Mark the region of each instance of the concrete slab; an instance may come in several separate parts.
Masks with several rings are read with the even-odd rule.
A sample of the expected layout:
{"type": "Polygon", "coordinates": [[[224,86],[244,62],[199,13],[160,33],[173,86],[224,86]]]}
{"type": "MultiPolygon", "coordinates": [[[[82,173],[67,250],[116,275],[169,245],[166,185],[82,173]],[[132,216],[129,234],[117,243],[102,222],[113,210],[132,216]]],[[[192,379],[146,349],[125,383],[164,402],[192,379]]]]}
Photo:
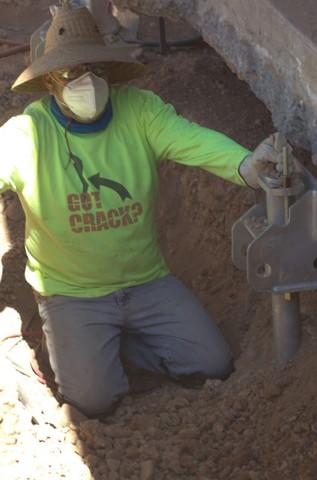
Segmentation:
{"type": "Polygon", "coordinates": [[[310,38],[312,42],[317,42],[317,35],[316,12],[317,7],[316,0],[271,0],[273,5],[300,31],[309,38],[310,38]]]}
{"type": "Polygon", "coordinates": [[[315,0],[229,0],[143,0],[114,0],[118,8],[126,7],[141,13],[184,19],[202,34],[207,43],[214,47],[239,77],[247,82],[257,97],[263,101],[271,112],[275,127],[286,135],[292,143],[317,153],[317,25],[315,25],[315,0]]]}

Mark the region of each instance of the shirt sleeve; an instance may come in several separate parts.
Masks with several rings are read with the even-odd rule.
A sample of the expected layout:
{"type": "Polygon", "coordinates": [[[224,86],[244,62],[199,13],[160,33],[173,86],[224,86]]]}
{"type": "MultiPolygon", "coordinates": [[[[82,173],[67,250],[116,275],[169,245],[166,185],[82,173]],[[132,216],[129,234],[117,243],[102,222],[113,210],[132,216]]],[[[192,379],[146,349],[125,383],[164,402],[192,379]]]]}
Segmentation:
{"type": "Polygon", "coordinates": [[[27,115],[18,115],[7,121],[0,129],[0,149],[1,153],[0,164],[0,193],[9,189],[15,191],[19,191],[23,182],[24,172],[28,165],[28,161],[34,154],[35,149],[34,140],[34,129],[31,118],[27,115]]]}
{"type": "Polygon", "coordinates": [[[151,92],[145,92],[146,99],[144,105],[143,112],[147,139],[157,158],[171,160],[184,165],[203,168],[209,172],[239,185],[246,185],[239,173],[239,166],[243,159],[251,152],[223,134],[189,121],[177,114],[173,106],[165,103],[157,96],[151,92]]]}

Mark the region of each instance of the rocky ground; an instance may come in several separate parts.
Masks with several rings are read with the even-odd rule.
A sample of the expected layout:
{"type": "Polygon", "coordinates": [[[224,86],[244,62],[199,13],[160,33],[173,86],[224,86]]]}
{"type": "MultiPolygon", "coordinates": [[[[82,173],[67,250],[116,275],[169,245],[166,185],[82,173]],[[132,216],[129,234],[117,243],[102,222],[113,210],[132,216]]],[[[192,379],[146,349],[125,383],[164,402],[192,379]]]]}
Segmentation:
{"type": "MultiPolygon", "coordinates": [[[[185,389],[166,380],[152,391],[128,395],[115,412],[102,420],[87,420],[70,423],[62,409],[57,409],[54,399],[44,387],[34,389],[35,411],[26,410],[16,394],[16,379],[21,378],[5,360],[1,359],[0,394],[0,476],[6,480],[73,479],[136,480],[315,480],[317,476],[317,389],[315,377],[317,354],[316,297],[313,293],[302,294],[302,344],[297,356],[283,368],[275,366],[272,351],[271,305],[269,295],[255,293],[247,286],[245,275],[234,268],[230,256],[230,230],[234,221],[255,202],[253,193],[215,178],[202,171],[166,163],[161,168],[161,198],[158,211],[158,220],[161,245],[172,271],[193,289],[217,321],[221,330],[229,342],[235,355],[236,371],[226,382],[208,380],[201,389],[185,389]]],[[[209,47],[202,46],[194,49],[171,52],[166,58],[147,50],[142,57],[149,67],[146,76],[134,83],[143,88],[151,89],[173,103],[181,114],[203,125],[222,131],[251,149],[274,130],[267,110],[209,47]]],[[[10,192],[3,195],[1,206],[3,273],[0,288],[1,315],[0,328],[2,338],[20,332],[20,316],[27,332],[32,326],[35,340],[38,327],[36,306],[24,280],[23,217],[15,196],[10,192]]],[[[1,1],[0,36],[26,42],[29,32],[45,18],[45,8],[50,2],[1,1]]],[[[27,56],[21,54],[0,60],[0,117],[2,123],[12,115],[20,113],[31,98],[12,94],[9,89],[11,83],[27,62],[27,56]]],[[[19,341],[19,336],[3,341],[0,350],[1,356],[19,341]]],[[[146,19],[145,31],[153,31],[153,20],[146,19]]],[[[298,151],[300,159],[307,162],[307,156],[298,151]]]]}

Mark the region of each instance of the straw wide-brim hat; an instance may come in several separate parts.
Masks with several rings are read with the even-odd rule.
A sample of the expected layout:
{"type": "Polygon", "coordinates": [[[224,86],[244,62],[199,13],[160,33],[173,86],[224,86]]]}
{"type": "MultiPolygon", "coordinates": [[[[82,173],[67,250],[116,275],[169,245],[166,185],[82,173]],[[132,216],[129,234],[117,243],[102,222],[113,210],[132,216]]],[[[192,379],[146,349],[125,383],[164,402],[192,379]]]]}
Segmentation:
{"type": "Polygon", "coordinates": [[[124,82],[140,76],[144,70],[144,65],[132,58],[136,48],[105,45],[104,39],[98,28],[92,15],[86,7],[78,8],[72,8],[66,1],[55,15],[46,35],[44,51],[43,55],[32,62],[30,66],[21,73],[12,86],[13,91],[25,93],[39,92],[47,90],[43,81],[43,76],[52,71],[74,66],[85,63],[92,63],[101,62],[105,64],[105,73],[110,84],[124,82]]]}

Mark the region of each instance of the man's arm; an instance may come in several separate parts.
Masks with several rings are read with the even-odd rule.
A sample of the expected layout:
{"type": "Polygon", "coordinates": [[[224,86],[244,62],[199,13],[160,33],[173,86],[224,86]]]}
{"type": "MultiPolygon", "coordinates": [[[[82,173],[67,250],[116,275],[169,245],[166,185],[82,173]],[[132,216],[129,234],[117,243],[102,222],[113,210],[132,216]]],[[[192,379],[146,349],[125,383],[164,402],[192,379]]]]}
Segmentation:
{"type": "Polygon", "coordinates": [[[277,164],[281,163],[282,153],[285,147],[290,154],[291,149],[283,136],[277,133],[272,135],[266,139],[252,152],[242,146],[222,133],[208,129],[189,121],[177,114],[175,110],[170,104],[166,104],[158,97],[150,92],[145,92],[146,98],[144,113],[146,124],[146,132],[148,140],[159,159],[168,159],[186,165],[199,167],[225,179],[240,185],[258,188],[258,176],[269,164],[277,164]]]}
{"type": "Polygon", "coordinates": [[[7,121],[0,129],[0,150],[1,154],[0,165],[0,193],[8,190],[19,191],[22,185],[24,176],[27,172],[28,158],[34,154],[34,130],[32,120],[28,115],[18,115],[7,121]]]}
{"type": "Polygon", "coordinates": [[[246,185],[239,172],[239,167],[241,163],[251,152],[225,135],[219,132],[205,128],[178,115],[172,105],[166,104],[158,97],[150,92],[145,92],[146,100],[144,104],[143,115],[147,138],[158,159],[168,159],[185,165],[203,168],[209,172],[240,185],[246,185]]]}

